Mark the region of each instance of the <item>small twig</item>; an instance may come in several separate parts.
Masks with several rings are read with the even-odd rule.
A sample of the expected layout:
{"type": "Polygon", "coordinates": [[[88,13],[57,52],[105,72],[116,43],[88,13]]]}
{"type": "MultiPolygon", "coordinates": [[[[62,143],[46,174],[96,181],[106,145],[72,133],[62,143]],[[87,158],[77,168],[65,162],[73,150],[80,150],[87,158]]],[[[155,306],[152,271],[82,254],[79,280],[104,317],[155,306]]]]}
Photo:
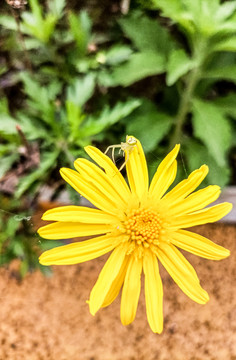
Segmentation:
{"type": "Polygon", "coordinates": [[[26,138],[25,135],[22,130],[20,126],[20,125],[17,124],[16,127],[16,129],[20,137],[21,138],[24,145],[27,150],[28,154],[31,155],[32,149],[31,145],[30,144],[26,138]]]}

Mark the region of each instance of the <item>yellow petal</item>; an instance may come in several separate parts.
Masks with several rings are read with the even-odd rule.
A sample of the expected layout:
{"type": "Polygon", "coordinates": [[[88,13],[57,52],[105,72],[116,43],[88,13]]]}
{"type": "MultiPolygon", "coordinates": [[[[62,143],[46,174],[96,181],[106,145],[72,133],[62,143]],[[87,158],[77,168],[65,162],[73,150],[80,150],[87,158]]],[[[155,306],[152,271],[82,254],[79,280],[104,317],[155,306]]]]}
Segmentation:
{"type": "Polygon", "coordinates": [[[112,250],[117,244],[117,242],[123,240],[120,238],[113,238],[115,237],[105,235],[103,236],[79,242],[72,243],[68,245],[60,246],[46,251],[40,256],[39,261],[42,265],[68,265],[80,263],[96,258],[103,255],[112,250]]]}
{"type": "Polygon", "coordinates": [[[171,238],[171,243],[180,248],[201,257],[213,260],[219,260],[227,257],[230,255],[230,251],[221,246],[214,243],[208,239],[202,236],[195,233],[184,230],[179,230],[172,233],[171,238]]]}
{"type": "Polygon", "coordinates": [[[130,257],[126,256],[123,262],[119,272],[117,276],[114,280],[106,296],[102,305],[102,307],[105,307],[111,304],[115,299],[118,295],[123,284],[127,269],[128,262],[129,258],[130,257]]]}
{"type": "Polygon", "coordinates": [[[197,191],[193,193],[186,198],[181,200],[178,204],[174,202],[174,204],[170,203],[168,214],[169,216],[174,215],[178,216],[187,213],[191,213],[198,210],[202,209],[208,205],[216,200],[219,196],[221,191],[219,186],[215,185],[211,185],[203,189],[197,191]]]}
{"type": "Polygon", "coordinates": [[[214,222],[218,221],[231,211],[232,207],[232,204],[226,202],[198,211],[194,212],[194,213],[176,217],[171,218],[171,223],[170,227],[177,228],[186,228],[198,225],[214,222]]]}
{"type": "MultiPolygon", "coordinates": [[[[147,193],[149,184],[148,172],[146,160],[142,147],[139,141],[136,138],[137,142],[132,151],[125,151],[125,157],[127,162],[126,167],[129,184],[130,184],[131,192],[136,194],[142,200],[143,195],[147,193]]],[[[128,139],[134,136],[127,136],[127,140],[128,139]]]]}
{"type": "Polygon", "coordinates": [[[174,148],[164,159],[159,165],[150,185],[150,187],[149,192],[150,196],[154,196],[156,200],[160,199],[162,197],[169,187],[173,182],[175,178],[177,169],[177,164],[176,160],[175,160],[178,154],[180,147],[178,143],[174,148]]]}
{"type": "Polygon", "coordinates": [[[130,259],[125,277],[121,300],[121,307],[120,311],[121,321],[123,325],[127,325],[131,323],[134,319],[136,314],[137,307],[140,294],[141,284],[142,259],[134,257],[135,256],[130,256],[130,259]]]}
{"type": "Polygon", "coordinates": [[[112,224],[117,223],[117,218],[100,210],[95,209],[81,206],[63,206],[52,209],[48,210],[43,214],[42,219],[48,221],[73,222],[77,222],[97,224],[112,224]]]}
{"type": "Polygon", "coordinates": [[[56,240],[61,239],[69,239],[75,237],[89,236],[94,235],[105,234],[114,230],[114,226],[107,224],[88,224],[72,222],[57,222],[42,227],[37,230],[40,236],[46,239],[56,240]]]}
{"type": "Polygon", "coordinates": [[[73,170],[66,168],[61,168],[60,171],[61,175],[64,179],[68,183],[78,192],[87,199],[91,202],[97,207],[111,214],[117,214],[117,208],[115,203],[113,202],[108,198],[100,191],[83,178],[79,173],[73,170]]]}
{"type": "Polygon", "coordinates": [[[94,147],[90,146],[86,146],[85,150],[90,157],[102,168],[103,168],[106,174],[111,178],[115,188],[119,189],[120,196],[122,197],[125,202],[130,195],[130,191],[127,184],[125,180],[115,165],[108,156],[107,156],[98,149],[94,147]]]}
{"type": "Polygon", "coordinates": [[[157,259],[153,252],[146,250],[143,261],[143,266],[145,277],[145,296],[147,316],[148,321],[151,328],[154,333],[161,333],[163,329],[163,290],[161,278],[159,273],[159,269],[157,259]]]}
{"type": "Polygon", "coordinates": [[[184,258],[182,254],[172,245],[161,243],[158,250],[158,257],[161,262],[168,272],[173,279],[185,294],[191,298],[191,299],[200,304],[205,304],[209,299],[207,292],[201,287],[195,271],[188,261],[184,258]]]}
{"type": "Polygon", "coordinates": [[[207,166],[203,164],[200,168],[194,171],[190,174],[188,178],[182,181],[178,184],[169,192],[163,197],[163,200],[170,201],[173,205],[173,202],[179,201],[184,198],[186,197],[197,188],[206,176],[207,175],[209,170],[207,166]]]}
{"type": "Polygon", "coordinates": [[[112,285],[119,273],[125,260],[127,250],[128,246],[128,243],[123,243],[114,250],[105,264],[100,274],[96,283],[91,292],[89,302],[90,314],[94,315],[102,306],[112,285]]]}
{"type": "Polygon", "coordinates": [[[84,180],[89,182],[89,183],[100,191],[118,207],[123,209],[127,206],[128,196],[125,200],[120,196],[119,188],[114,186],[113,177],[109,176],[102,170],[97,166],[89,161],[85,159],[77,159],[74,163],[76,170],[83,176],[84,180]]]}

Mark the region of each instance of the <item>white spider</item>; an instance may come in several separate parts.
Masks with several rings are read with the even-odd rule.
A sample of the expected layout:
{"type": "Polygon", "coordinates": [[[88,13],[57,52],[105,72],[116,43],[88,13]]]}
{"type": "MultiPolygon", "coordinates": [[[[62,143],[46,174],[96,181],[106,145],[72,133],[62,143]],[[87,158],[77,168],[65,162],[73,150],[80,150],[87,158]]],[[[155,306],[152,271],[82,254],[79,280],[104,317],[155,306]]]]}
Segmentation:
{"type": "Polygon", "coordinates": [[[112,149],[112,159],[115,164],[114,151],[115,153],[115,148],[120,148],[119,153],[119,155],[122,150],[123,152],[123,156],[127,155],[127,159],[125,161],[119,169],[120,172],[123,169],[127,162],[131,153],[136,145],[137,145],[137,140],[133,137],[129,137],[127,134],[126,138],[126,142],[121,142],[121,144],[113,145],[108,146],[105,152],[105,154],[110,150],[108,149],[112,149]]]}

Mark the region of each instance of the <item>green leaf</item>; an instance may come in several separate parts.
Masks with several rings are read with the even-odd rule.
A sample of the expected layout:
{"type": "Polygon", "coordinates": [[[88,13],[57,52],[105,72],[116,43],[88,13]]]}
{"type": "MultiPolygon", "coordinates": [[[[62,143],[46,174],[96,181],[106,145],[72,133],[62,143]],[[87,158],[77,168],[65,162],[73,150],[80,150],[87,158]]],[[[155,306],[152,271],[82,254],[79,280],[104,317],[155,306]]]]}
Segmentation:
{"type": "Polygon", "coordinates": [[[208,149],[197,141],[192,139],[184,145],[184,149],[183,154],[187,158],[188,164],[188,168],[191,172],[198,168],[202,165],[205,164],[209,166],[209,173],[206,179],[206,184],[214,184],[218,185],[222,187],[226,186],[230,180],[230,169],[227,163],[225,166],[220,166],[209,153],[208,149]]]}
{"type": "Polygon", "coordinates": [[[57,18],[53,13],[47,13],[44,19],[42,15],[42,10],[40,5],[37,0],[29,0],[30,5],[32,12],[26,12],[22,13],[22,17],[24,21],[23,25],[24,25],[25,28],[27,33],[35,37],[44,43],[48,42],[54,30],[56,24],[57,18]]]}
{"type": "Polygon", "coordinates": [[[11,154],[2,158],[1,157],[0,168],[0,179],[4,176],[6,172],[10,169],[16,160],[18,159],[19,155],[18,153],[13,153],[15,154],[11,154]]]}
{"type": "Polygon", "coordinates": [[[229,119],[224,116],[214,104],[201,101],[202,100],[194,99],[193,104],[193,122],[194,132],[195,136],[201,140],[205,145],[208,149],[210,154],[215,160],[219,166],[224,167],[226,164],[226,156],[228,151],[231,146],[232,142],[232,136],[231,125],[229,119]]]}
{"type": "MultiPolygon", "coordinates": [[[[27,260],[23,260],[22,262],[21,260],[20,269],[20,274],[22,278],[26,275],[29,270],[29,264],[27,260]]],[[[25,255],[24,253],[23,256],[25,255]]]]}
{"type": "Polygon", "coordinates": [[[227,39],[225,39],[216,43],[213,47],[213,50],[216,51],[226,51],[235,52],[236,50],[236,35],[232,36],[227,39]]]}
{"type": "Polygon", "coordinates": [[[149,76],[159,74],[165,72],[165,62],[164,57],[160,54],[155,53],[151,52],[146,52],[144,53],[138,53],[131,55],[130,60],[116,68],[112,74],[113,82],[113,86],[119,85],[128,86],[140,80],[149,76]]]}
{"type": "Polygon", "coordinates": [[[14,18],[14,17],[6,15],[0,15],[0,25],[4,28],[9,29],[7,30],[12,30],[16,31],[17,29],[17,24],[14,18]]]}
{"type": "Polygon", "coordinates": [[[8,69],[7,65],[3,64],[1,64],[0,71],[0,76],[7,72],[8,70],[8,69]]]}
{"type": "Polygon", "coordinates": [[[84,119],[85,115],[81,114],[81,108],[72,102],[70,101],[66,101],[66,107],[67,121],[69,122],[70,126],[70,136],[68,140],[69,142],[73,142],[76,138],[79,138],[80,129],[79,128],[80,125],[84,119]]]}
{"type": "Polygon", "coordinates": [[[76,15],[70,11],[68,19],[69,20],[70,30],[73,36],[81,55],[85,55],[87,50],[88,43],[91,35],[91,21],[86,11],[81,11],[79,15],[76,15]]]}
{"type": "Polygon", "coordinates": [[[95,78],[94,74],[90,73],[83,78],[77,78],[67,89],[67,100],[74,103],[76,105],[80,107],[81,107],[90,99],[93,94],[95,87],[95,78]]]}
{"type": "Polygon", "coordinates": [[[206,71],[202,75],[203,78],[207,79],[211,79],[220,80],[222,79],[234,82],[235,84],[236,80],[236,65],[228,65],[230,66],[218,67],[220,68],[215,68],[211,70],[210,69],[206,71]]]}
{"type": "Polygon", "coordinates": [[[6,97],[5,97],[1,99],[0,102],[0,111],[1,115],[3,113],[9,115],[9,112],[8,101],[6,97]]]}
{"type": "Polygon", "coordinates": [[[161,10],[162,10],[162,15],[171,19],[175,22],[179,23],[183,29],[184,28],[190,34],[194,33],[195,31],[195,27],[193,23],[193,15],[197,16],[198,12],[198,1],[193,1],[191,2],[192,14],[189,10],[189,7],[187,6],[186,2],[178,0],[168,0],[170,1],[162,0],[152,0],[155,7],[156,7],[161,10]]]}
{"type": "Polygon", "coordinates": [[[106,105],[98,117],[91,116],[86,120],[85,124],[81,126],[80,138],[85,138],[93,135],[98,134],[102,131],[107,127],[113,125],[130,114],[133,110],[140,106],[141,102],[135,99],[131,99],[125,103],[118,102],[115,107],[111,109],[106,105]]]}
{"type": "Polygon", "coordinates": [[[58,156],[58,151],[44,153],[43,157],[40,163],[39,168],[35,170],[31,173],[20,179],[17,189],[15,193],[15,199],[19,199],[26,190],[30,188],[30,186],[38,180],[42,178],[47,177],[47,172],[50,168],[50,172],[52,171],[52,167],[53,169],[57,164],[56,160],[58,156]]]}
{"type": "Polygon", "coordinates": [[[10,116],[6,114],[2,113],[4,114],[1,114],[0,129],[0,133],[2,132],[4,134],[10,135],[17,134],[16,125],[18,124],[16,120],[15,120],[10,116]]]}
{"type": "Polygon", "coordinates": [[[215,15],[215,17],[218,22],[222,22],[223,21],[231,16],[232,16],[236,9],[236,1],[229,1],[224,3],[219,6],[217,11],[215,15]]]}
{"type": "Polygon", "coordinates": [[[49,138],[52,138],[52,134],[51,134],[43,127],[42,126],[42,125],[43,124],[29,116],[29,114],[25,114],[19,111],[16,115],[18,120],[17,124],[18,123],[22,129],[23,132],[26,136],[27,140],[33,140],[42,139],[46,142],[49,138]]]}
{"type": "Polygon", "coordinates": [[[233,17],[235,18],[232,18],[226,22],[222,23],[218,28],[218,32],[221,34],[228,34],[235,33],[236,29],[236,16],[233,17]]]}
{"type": "Polygon", "coordinates": [[[9,153],[16,152],[17,150],[17,145],[14,143],[9,142],[9,143],[4,144],[0,144],[0,155],[1,157],[9,153]]]}
{"type": "Polygon", "coordinates": [[[162,112],[157,110],[154,104],[150,101],[147,100],[143,102],[141,107],[136,110],[127,118],[126,123],[126,133],[131,134],[138,138],[141,142],[143,146],[145,153],[154,150],[159,143],[169,131],[174,120],[168,115],[162,112]]]}
{"type": "Polygon", "coordinates": [[[192,69],[194,65],[193,61],[191,60],[184,50],[180,49],[178,50],[173,50],[170,55],[169,60],[167,64],[167,85],[170,86],[174,84],[179,78],[188,73],[188,71],[192,69]]]}
{"type": "Polygon", "coordinates": [[[109,49],[107,53],[105,55],[105,63],[109,65],[116,65],[121,63],[129,59],[132,52],[131,48],[129,46],[121,45],[114,45],[113,47],[109,49]]]}
{"type": "Polygon", "coordinates": [[[57,17],[58,19],[62,17],[64,13],[64,11],[63,11],[66,5],[66,0],[56,0],[52,1],[48,1],[48,7],[51,13],[57,17]]]}
{"type": "Polygon", "coordinates": [[[19,222],[15,220],[15,216],[9,218],[8,219],[5,225],[6,225],[6,230],[5,228],[6,236],[10,238],[14,238],[16,233],[19,228],[20,224],[19,222]]]}
{"type": "MultiPolygon", "coordinates": [[[[50,266],[45,266],[40,264],[38,265],[40,270],[45,277],[51,277],[53,274],[53,272],[50,266]]],[[[64,245],[63,243],[62,245],[64,245]]]]}
{"type": "Polygon", "coordinates": [[[33,14],[37,24],[40,24],[42,20],[42,11],[39,3],[38,0],[29,0],[29,3],[32,13],[33,14]]]}
{"type": "Polygon", "coordinates": [[[37,39],[31,37],[29,38],[25,38],[24,40],[25,46],[27,50],[37,49],[41,47],[42,47],[42,42],[37,39]]]}
{"type": "Polygon", "coordinates": [[[160,54],[167,55],[174,45],[174,41],[172,40],[165,27],[161,26],[156,19],[154,20],[147,17],[141,12],[135,12],[130,17],[122,18],[119,22],[124,32],[132,41],[136,47],[138,49],[142,52],[157,52],[160,54]]]}
{"type": "Polygon", "coordinates": [[[218,107],[219,107],[220,111],[229,116],[230,116],[236,120],[236,94],[234,93],[229,93],[227,96],[218,98],[215,100],[214,101],[214,105],[218,107]]]}
{"type": "Polygon", "coordinates": [[[20,79],[24,82],[24,88],[25,92],[31,100],[28,100],[28,105],[31,110],[35,110],[40,116],[41,120],[42,120],[53,128],[55,127],[55,107],[54,100],[58,92],[61,88],[61,84],[56,81],[52,83],[49,87],[42,86],[38,80],[27,73],[23,71],[20,75],[20,79]]]}

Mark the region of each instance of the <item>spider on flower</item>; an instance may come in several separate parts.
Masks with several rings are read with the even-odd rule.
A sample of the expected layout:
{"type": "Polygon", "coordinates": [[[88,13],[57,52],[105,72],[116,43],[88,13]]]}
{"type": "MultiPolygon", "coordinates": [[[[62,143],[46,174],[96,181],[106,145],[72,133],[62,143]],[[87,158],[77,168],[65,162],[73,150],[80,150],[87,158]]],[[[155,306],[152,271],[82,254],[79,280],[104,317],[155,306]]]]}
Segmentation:
{"type": "Polygon", "coordinates": [[[129,137],[127,134],[126,138],[126,142],[121,142],[121,144],[112,145],[108,146],[105,152],[106,155],[111,148],[112,150],[112,159],[115,164],[114,151],[115,153],[115,148],[120,148],[119,153],[120,154],[122,150],[123,152],[123,156],[127,155],[127,157],[125,161],[121,166],[119,169],[119,171],[121,171],[129,160],[129,157],[134,148],[137,144],[137,140],[133,137],[129,137]]]}

